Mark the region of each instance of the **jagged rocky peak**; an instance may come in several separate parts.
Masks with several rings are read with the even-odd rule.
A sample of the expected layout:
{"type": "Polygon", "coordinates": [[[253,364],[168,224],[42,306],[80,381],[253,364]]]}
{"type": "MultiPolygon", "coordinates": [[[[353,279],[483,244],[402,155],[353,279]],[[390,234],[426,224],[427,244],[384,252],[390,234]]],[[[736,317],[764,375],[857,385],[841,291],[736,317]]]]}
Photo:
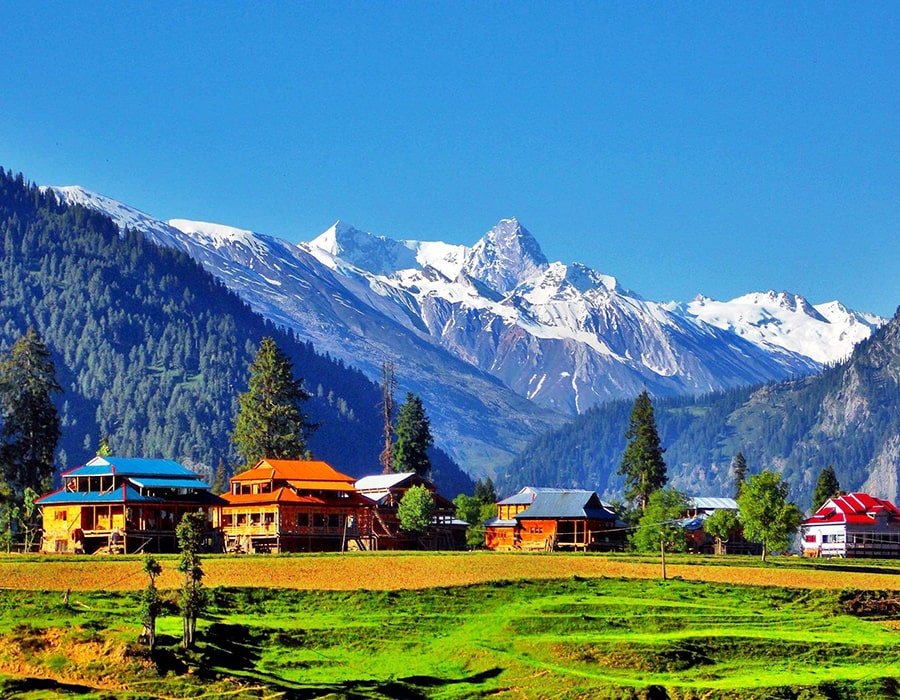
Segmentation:
{"type": "Polygon", "coordinates": [[[535,238],[520,223],[516,218],[502,220],[474,245],[464,262],[463,270],[468,276],[481,281],[497,291],[504,293],[509,292],[521,283],[548,267],[548,261],[535,238]]]}
{"type": "Polygon", "coordinates": [[[358,268],[377,275],[388,275],[402,269],[417,267],[414,242],[397,241],[383,236],[378,236],[360,230],[339,218],[332,226],[309,243],[310,248],[321,250],[358,268]]]}

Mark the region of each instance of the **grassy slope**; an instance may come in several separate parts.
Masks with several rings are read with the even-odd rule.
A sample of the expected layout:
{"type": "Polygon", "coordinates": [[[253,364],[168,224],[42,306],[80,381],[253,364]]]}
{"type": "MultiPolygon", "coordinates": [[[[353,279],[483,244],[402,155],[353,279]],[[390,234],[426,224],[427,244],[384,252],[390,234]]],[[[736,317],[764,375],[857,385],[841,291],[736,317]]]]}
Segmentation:
{"type": "MultiPolygon", "coordinates": [[[[33,677],[55,677],[79,693],[94,687],[121,694],[175,696],[236,691],[239,696],[283,691],[290,697],[415,697],[462,698],[484,696],[537,697],[888,697],[898,689],[895,678],[900,676],[900,635],[886,623],[852,617],[841,612],[840,593],[671,581],[575,578],[559,581],[538,581],[399,591],[306,591],[275,589],[214,589],[211,612],[202,625],[198,652],[182,658],[173,649],[181,621],[171,615],[159,624],[166,647],[158,657],[164,676],[127,646],[137,634],[135,593],[73,593],[71,608],[62,607],[58,593],[0,591],[0,671],[9,675],[5,691],[43,696],[33,677]]],[[[55,692],[66,688],[42,682],[55,692]]]]}

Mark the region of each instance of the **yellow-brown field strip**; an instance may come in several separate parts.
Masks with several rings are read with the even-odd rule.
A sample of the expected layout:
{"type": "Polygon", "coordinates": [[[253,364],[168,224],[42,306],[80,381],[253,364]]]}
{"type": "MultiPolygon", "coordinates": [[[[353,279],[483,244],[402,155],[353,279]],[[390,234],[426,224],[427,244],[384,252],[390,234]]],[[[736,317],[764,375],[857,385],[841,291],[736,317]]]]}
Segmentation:
{"type": "MultiPolygon", "coordinates": [[[[615,560],[597,556],[488,553],[446,555],[358,554],[338,556],[255,557],[213,557],[203,560],[205,586],[260,587],[332,590],[376,590],[409,589],[462,585],[502,580],[564,578],[573,576],[596,577],[655,578],[659,576],[659,565],[615,560]]],[[[11,557],[0,560],[0,588],[31,590],[137,590],[146,585],[139,560],[89,557],[47,561],[11,557]]],[[[805,588],[900,589],[900,576],[894,574],[799,568],[671,564],[668,568],[669,577],[679,576],[687,580],[805,588]]],[[[163,560],[163,574],[158,584],[164,588],[178,587],[179,581],[174,559],[163,560]]]]}

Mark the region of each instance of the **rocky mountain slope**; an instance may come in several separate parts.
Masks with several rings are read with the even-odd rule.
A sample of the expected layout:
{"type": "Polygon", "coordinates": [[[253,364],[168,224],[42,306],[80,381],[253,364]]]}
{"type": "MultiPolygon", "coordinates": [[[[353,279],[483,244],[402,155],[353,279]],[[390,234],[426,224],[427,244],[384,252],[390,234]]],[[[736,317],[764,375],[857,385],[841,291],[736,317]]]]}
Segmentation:
{"type": "MultiPolygon", "coordinates": [[[[732,457],[739,449],[747,457],[751,473],[768,468],[782,473],[791,485],[792,494],[803,507],[808,505],[819,470],[832,463],[843,488],[863,490],[896,501],[900,493],[900,308],[894,318],[858,345],[846,361],[830,366],[816,376],[690,398],[656,398],[656,416],[672,484],[694,495],[731,495],[734,488],[728,469],[732,457]]],[[[621,479],[615,474],[622,455],[631,401],[618,401],[594,408],[565,427],[536,440],[504,472],[500,481],[506,492],[525,484],[555,484],[596,488],[611,498],[621,493],[621,479]]]]}
{"type": "Polygon", "coordinates": [[[515,219],[502,220],[471,247],[436,242],[400,241],[366,233],[340,221],[308,243],[294,244],[271,236],[215,224],[183,220],[163,222],[123,204],[76,187],[56,189],[63,198],[108,213],[123,227],[137,228],[154,241],[189,253],[261,314],[375,378],[384,360],[394,360],[402,389],[421,393],[433,418],[439,443],[475,472],[488,472],[507,460],[533,436],[560,424],[563,415],[580,413],[603,401],[632,396],[645,387],[658,396],[693,394],[813,373],[833,358],[845,356],[880,320],[850,312],[827,315],[796,295],[761,294],[752,314],[744,312],[744,298],[724,303],[701,300],[686,305],[654,303],[623,287],[615,278],[577,263],[549,262],[534,237],[515,219]]]}

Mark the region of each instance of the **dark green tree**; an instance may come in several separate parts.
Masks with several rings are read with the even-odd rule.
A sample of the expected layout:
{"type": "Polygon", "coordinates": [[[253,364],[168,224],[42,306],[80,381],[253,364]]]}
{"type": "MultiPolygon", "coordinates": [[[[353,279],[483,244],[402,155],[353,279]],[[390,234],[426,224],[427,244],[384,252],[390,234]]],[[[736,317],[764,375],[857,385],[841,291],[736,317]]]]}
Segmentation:
{"type": "Polygon", "coordinates": [[[425,413],[424,407],[421,399],[412,393],[407,393],[406,399],[399,409],[396,430],[396,440],[393,450],[393,468],[396,473],[413,472],[421,476],[428,476],[431,467],[428,451],[433,443],[430,427],[430,422],[425,413]]]}
{"type": "Polygon", "coordinates": [[[716,539],[716,554],[725,554],[724,546],[733,535],[739,530],[740,525],[736,511],[725,509],[718,509],[707,518],[703,523],[704,531],[708,534],[716,539]]]}
{"type": "Polygon", "coordinates": [[[243,471],[251,467],[263,458],[300,459],[308,455],[307,440],[315,428],[301,408],[301,403],[311,398],[300,379],[294,379],[292,362],[278,347],[272,338],[267,337],[262,340],[258,351],[251,365],[248,391],[238,396],[238,410],[235,419],[232,441],[243,462],[236,471],[243,471]]]}
{"type": "Polygon", "coordinates": [[[435,504],[433,496],[426,487],[421,485],[409,488],[402,498],[397,509],[397,516],[402,530],[410,534],[419,535],[424,533],[430,525],[434,514],[435,504]]]}
{"type": "Polygon", "coordinates": [[[218,495],[223,493],[229,488],[228,481],[228,477],[225,465],[224,460],[220,458],[214,474],[211,486],[212,492],[218,495]]]}
{"type": "Polygon", "coordinates": [[[485,531],[484,522],[497,516],[497,507],[494,501],[486,503],[475,496],[469,496],[465,494],[459,494],[453,501],[455,508],[455,515],[459,519],[469,523],[466,532],[466,543],[471,548],[479,548],[485,545],[485,531]]]}
{"type": "Polygon", "coordinates": [[[788,485],[778,473],[764,471],[749,478],[742,489],[738,501],[740,511],[739,518],[746,540],[762,544],[762,560],[766,561],[768,551],[786,550],[789,546],[802,518],[802,514],[795,504],[788,501],[788,485]]]}
{"type": "Polygon", "coordinates": [[[150,651],[154,651],[156,640],[156,621],[162,610],[162,601],[155,583],[156,578],[161,574],[162,570],[161,566],[153,556],[149,555],[143,561],[143,572],[148,575],[149,582],[142,595],[141,602],[141,619],[143,627],[142,638],[146,639],[150,651]]]}
{"type": "Polygon", "coordinates": [[[13,502],[21,503],[26,487],[41,492],[46,491],[51,484],[55,469],[54,458],[57,443],[60,436],[60,419],[52,397],[62,391],[56,379],[55,368],[48,349],[34,329],[30,329],[14,343],[7,356],[0,364],[0,477],[7,485],[13,502]]]}
{"type": "Polygon", "coordinates": [[[491,477],[486,477],[483,481],[479,479],[475,482],[474,497],[483,504],[490,504],[493,506],[498,500],[494,484],[491,477]]]}
{"type": "Polygon", "coordinates": [[[747,469],[747,463],[745,458],[741,451],[738,451],[733,458],[730,466],[730,470],[733,476],[735,485],[735,500],[740,495],[740,491],[746,479],[747,469]]]}
{"type": "Polygon", "coordinates": [[[672,488],[656,489],[649,497],[646,507],[639,521],[637,529],[631,538],[632,545],[638,552],[659,552],[662,546],[667,552],[677,552],[684,551],[686,547],[686,534],[679,521],[687,507],[687,496],[672,488]]]}
{"type": "Polygon", "coordinates": [[[618,472],[625,477],[627,498],[638,502],[642,511],[645,511],[651,494],[662,487],[667,481],[666,465],[663,458],[664,449],[661,445],[656,426],[652,402],[648,393],[645,389],[636,399],[633,406],[626,435],[627,443],[618,472]]]}
{"type": "Polygon", "coordinates": [[[827,465],[819,474],[813,496],[812,510],[815,511],[830,498],[840,493],[840,485],[834,470],[833,465],[827,465]]]}
{"type": "Polygon", "coordinates": [[[201,563],[200,553],[203,544],[206,521],[203,512],[186,512],[175,530],[181,552],[178,567],[183,576],[182,586],[179,599],[183,625],[183,635],[182,644],[185,649],[194,645],[197,619],[204,609],[206,600],[202,586],[203,573],[201,563]]]}

